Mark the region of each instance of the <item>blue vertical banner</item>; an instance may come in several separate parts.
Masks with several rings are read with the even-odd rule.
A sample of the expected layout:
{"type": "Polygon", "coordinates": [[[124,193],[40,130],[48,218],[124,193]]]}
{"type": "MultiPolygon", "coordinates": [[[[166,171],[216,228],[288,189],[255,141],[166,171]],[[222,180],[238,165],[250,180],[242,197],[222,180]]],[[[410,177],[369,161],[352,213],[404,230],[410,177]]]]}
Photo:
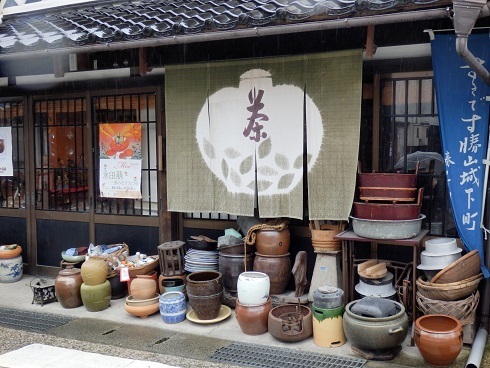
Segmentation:
{"type": "MultiPolygon", "coordinates": [[[[486,157],[489,125],[489,103],[486,98],[490,95],[490,87],[486,85],[457,53],[456,48],[456,35],[443,34],[436,36],[431,43],[433,67],[441,136],[448,185],[454,218],[458,232],[463,244],[468,251],[477,249],[482,262],[482,271],[487,279],[490,274],[484,263],[485,244],[483,237],[483,231],[480,227],[482,216],[482,204],[484,196],[485,168],[483,161],[486,157]]],[[[490,44],[489,35],[470,35],[468,39],[468,48],[472,53],[487,69],[490,65],[490,44]]]]}

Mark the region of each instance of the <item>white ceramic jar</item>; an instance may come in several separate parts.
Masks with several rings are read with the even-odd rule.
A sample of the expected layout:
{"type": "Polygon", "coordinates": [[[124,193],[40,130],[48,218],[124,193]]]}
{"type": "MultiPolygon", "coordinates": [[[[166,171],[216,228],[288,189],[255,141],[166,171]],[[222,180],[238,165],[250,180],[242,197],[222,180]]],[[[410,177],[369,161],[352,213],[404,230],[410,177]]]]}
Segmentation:
{"type": "Polygon", "coordinates": [[[250,271],[240,273],[237,282],[237,293],[240,304],[245,305],[257,305],[265,303],[269,299],[270,283],[270,279],[268,275],[262,272],[250,271]]]}
{"type": "Polygon", "coordinates": [[[23,265],[22,256],[20,255],[15,257],[7,259],[0,259],[0,283],[10,283],[15,282],[21,279],[23,274],[23,265]]]}

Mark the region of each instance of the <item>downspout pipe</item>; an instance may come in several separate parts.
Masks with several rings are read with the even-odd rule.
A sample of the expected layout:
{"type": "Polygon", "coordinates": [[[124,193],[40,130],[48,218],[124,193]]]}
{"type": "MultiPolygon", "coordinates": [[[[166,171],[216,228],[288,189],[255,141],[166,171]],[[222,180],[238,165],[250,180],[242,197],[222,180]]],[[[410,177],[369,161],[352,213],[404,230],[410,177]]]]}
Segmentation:
{"type": "Polygon", "coordinates": [[[458,53],[473,71],[488,85],[490,85],[490,73],[477,59],[468,48],[468,37],[472,30],[477,20],[481,15],[484,8],[487,12],[488,10],[487,0],[453,0],[454,21],[454,25],[456,36],[456,50],[458,53]]]}

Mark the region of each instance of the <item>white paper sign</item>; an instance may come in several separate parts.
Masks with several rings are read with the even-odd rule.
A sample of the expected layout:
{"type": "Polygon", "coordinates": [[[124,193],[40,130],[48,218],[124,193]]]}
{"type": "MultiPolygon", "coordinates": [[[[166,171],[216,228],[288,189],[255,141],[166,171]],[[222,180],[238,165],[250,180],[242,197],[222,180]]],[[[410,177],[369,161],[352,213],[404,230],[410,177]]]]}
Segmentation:
{"type": "Polygon", "coordinates": [[[12,148],[12,140],[11,127],[0,127],[0,176],[13,176],[13,169],[12,148]]]}
{"type": "Polygon", "coordinates": [[[111,198],[123,198],[140,199],[142,198],[140,186],[141,180],[141,172],[142,166],[141,159],[100,159],[100,173],[99,177],[100,193],[100,197],[111,198]]]}

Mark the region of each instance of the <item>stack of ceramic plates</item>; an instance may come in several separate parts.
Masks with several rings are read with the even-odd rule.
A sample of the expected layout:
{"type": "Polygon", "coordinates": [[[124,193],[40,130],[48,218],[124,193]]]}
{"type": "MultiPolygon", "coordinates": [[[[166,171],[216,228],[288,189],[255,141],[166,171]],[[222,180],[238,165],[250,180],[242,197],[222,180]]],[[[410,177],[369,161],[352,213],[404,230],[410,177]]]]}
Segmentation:
{"type": "Polygon", "coordinates": [[[201,250],[189,249],[184,257],[185,259],[185,264],[184,268],[187,272],[206,271],[213,270],[218,271],[219,265],[219,256],[217,251],[205,251],[201,250]]]}

